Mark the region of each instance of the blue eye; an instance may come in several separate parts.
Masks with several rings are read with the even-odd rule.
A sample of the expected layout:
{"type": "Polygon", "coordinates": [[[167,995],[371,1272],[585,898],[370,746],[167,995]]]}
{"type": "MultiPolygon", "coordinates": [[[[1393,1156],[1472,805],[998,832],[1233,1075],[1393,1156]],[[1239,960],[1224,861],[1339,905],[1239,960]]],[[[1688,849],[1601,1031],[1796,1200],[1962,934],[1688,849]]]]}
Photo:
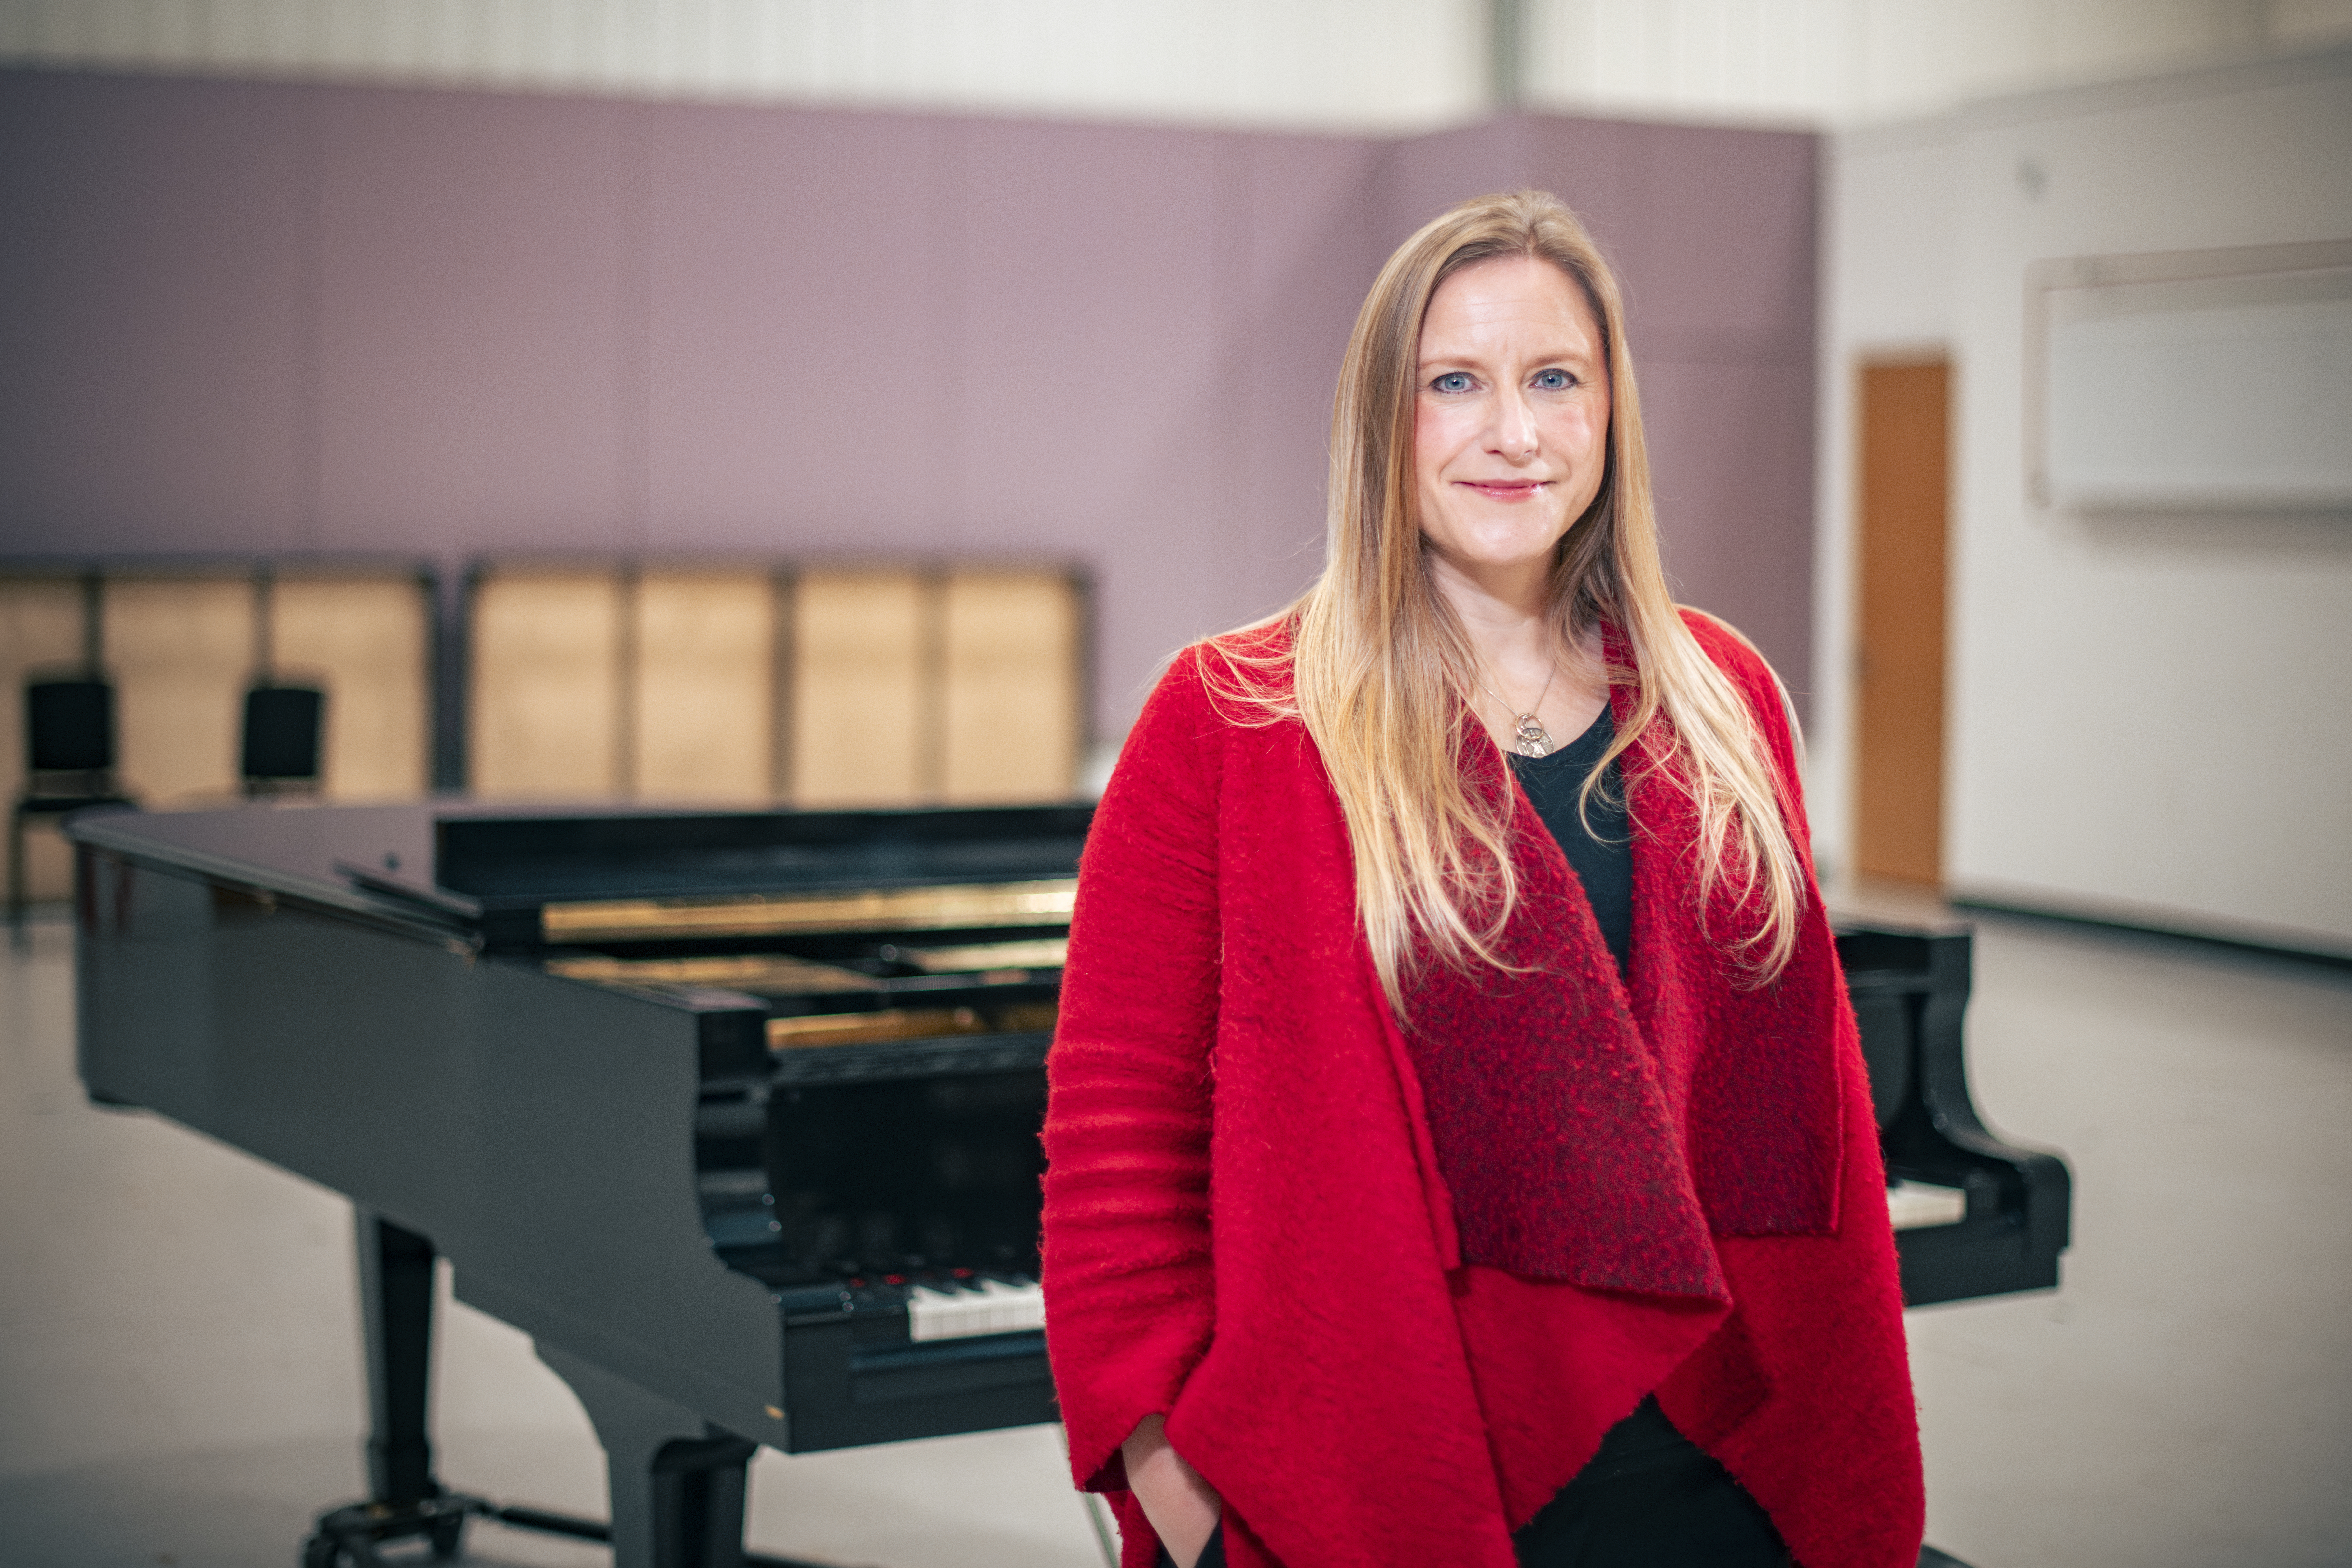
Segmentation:
{"type": "Polygon", "coordinates": [[[1457,393],[1471,390],[1472,378],[1467,373],[1454,372],[1443,374],[1437,377],[1430,384],[1432,390],[1441,393],[1457,393]]]}
{"type": "Polygon", "coordinates": [[[1574,384],[1574,378],[1565,372],[1558,369],[1549,369],[1537,374],[1534,384],[1538,389],[1549,391],[1559,391],[1567,389],[1574,384]]]}

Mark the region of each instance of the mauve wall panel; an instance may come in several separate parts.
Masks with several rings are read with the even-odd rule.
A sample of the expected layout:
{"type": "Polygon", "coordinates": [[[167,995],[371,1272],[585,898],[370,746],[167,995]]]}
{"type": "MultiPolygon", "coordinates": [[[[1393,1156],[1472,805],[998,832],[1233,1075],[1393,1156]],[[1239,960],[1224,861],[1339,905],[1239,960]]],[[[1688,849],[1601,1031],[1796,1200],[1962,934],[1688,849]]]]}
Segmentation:
{"type": "Polygon", "coordinates": [[[947,539],[952,458],[939,440],[964,392],[946,306],[955,260],[941,149],[952,124],[915,116],[663,106],[650,112],[647,399],[650,542],[656,548],[716,546],[764,550],[932,550],[947,539]]]}
{"type": "Polygon", "coordinates": [[[1628,145],[1659,128],[1594,120],[1559,118],[1526,120],[1528,145],[1527,183],[1556,192],[1578,212],[1612,261],[1622,268],[1629,227],[1636,214],[1626,182],[1628,145]]]}
{"type": "Polygon", "coordinates": [[[1236,399],[1242,469],[1241,542],[1232,557],[1231,615],[1235,622],[1268,614],[1301,591],[1321,566],[1330,410],[1341,361],[1359,306],[1391,244],[1385,232],[1386,160],[1382,144],[1345,139],[1262,136],[1244,144],[1246,272],[1238,331],[1244,367],[1238,375],[1221,376],[1219,391],[1236,399]]]}
{"type": "Polygon", "coordinates": [[[1215,278],[1221,249],[1235,240],[1222,223],[1217,181],[1229,137],[1178,131],[973,121],[961,137],[953,334],[961,348],[964,393],[951,426],[938,433],[955,480],[953,546],[973,552],[1008,545],[1076,552],[1096,562],[1103,720],[1132,712],[1140,679],[1172,647],[1234,618],[1226,593],[1234,473],[1215,375],[1235,322],[1221,311],[1215,278]]]}
{"type": "Polygon", "coordinates": [[[1722,616],[1756,641],[1792,691],[1801,717],[1809,711],[1811,658],[1813,377],[1817,200],[1815,138],[1786,132],[1643,125],[1622,139],[1626,223],[1618,256],[1635,299],[1633,327],[1670,578],[1680,599],[1722,616]]]}
{"type": "Polygon", "coordinates": [[[1386,251],[1451,200],[1525,182],[1560,190],[1627,270],[1671,565],[1685,595],[1748,629],[1802,693],[1809,644],[1813,144],[1806,136],[1526,117],[1406,142],[483,94],[0,72],[0,521],[6,548],[31,551],[333,549],[434,552],[661,549],[1077,557],[1100,584],[1097,721],[1122,728],[1151,668],[1178,642],[1274,608],[1318,567],[1329,397],[1353,312],[1386,251]]]}
{"type": "Polygon", "coordinates": [[[1699,364],[1652,360],[1642,366],[1641,386],[1646,426],[1661,435],[1652,440],[1653,471],[1668,575],[1678,599],[1717,614],[1736,626],[1763,650],[1802,705],[1808,668],[1811,563],[1808,519],[1798,504],[1811,494],[1811,375],[1801,368],[1765,364],[1699,364]]]}
{"type": "Polygon", "coordinates": [[[1529,121],[1511,117],[1435,133],[1397,144],[1391,153],[1385,225],[1391,247],[1455,202],[1473,195],[1523,185],[1534,181],[1534,139],[1529,121]]]}
{"type": "Polygon", "coordinates": [[[1625,229],[1614,257],[1631,280],[1637,310],[1637,352],[1651,357],[1809,363],[1813,339],[1816,139],[1808,134],[1672,126],[1641,126],[1622,140],[1625,229]]]}
{"type": "Polygon", "coordinates": [[[1492,192],[1529,186],[1553,191],[1579,213],[1612,258],[1617,260],[1625,215],[1621,195],[1622,140],[1652,129],[1608,121],[1518,116],[1415,139],[1395,145],[1389,214],[1395,245],[1453,203],[1492,192]]]}
{"type": "Polygon", "coordinates": [[[24,75],[0,77],[0,550],[155,551],[188,547],[285,551],[306,544],[302,423],[305,416],[306,89],[24,75]]]}
{"type": "Polygon", "coordinates": [[[632,247],[627,140],[642,111],[629,104],[461,93],[376,90],[323,92],[320,142],[321,545],[332,549],[615,548],[634,543],[634,476],[642,461],[640,312],[628,287],[632,247]]]}

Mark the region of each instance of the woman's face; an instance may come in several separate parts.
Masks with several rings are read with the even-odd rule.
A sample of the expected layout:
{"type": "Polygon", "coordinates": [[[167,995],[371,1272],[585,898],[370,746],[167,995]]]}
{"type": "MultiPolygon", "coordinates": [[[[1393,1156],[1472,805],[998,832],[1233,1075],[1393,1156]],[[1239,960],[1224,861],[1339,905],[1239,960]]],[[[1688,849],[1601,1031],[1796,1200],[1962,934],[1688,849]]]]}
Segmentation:
{"type": "Polygon", "coordinates": [[[1432,549],[1450,565],[1475,578],[1532,565],[1548,570],[1552,549],[1595,498],[1603,476],[1611,414],[1610,388],[1601,334],[1582,289],[1557,267],[1539,258],[1510,258],[1480,262],[1447,278],[1432,298],[1420,335],[1414,429],[1415,474],[1421,531],[1432,549]]]}

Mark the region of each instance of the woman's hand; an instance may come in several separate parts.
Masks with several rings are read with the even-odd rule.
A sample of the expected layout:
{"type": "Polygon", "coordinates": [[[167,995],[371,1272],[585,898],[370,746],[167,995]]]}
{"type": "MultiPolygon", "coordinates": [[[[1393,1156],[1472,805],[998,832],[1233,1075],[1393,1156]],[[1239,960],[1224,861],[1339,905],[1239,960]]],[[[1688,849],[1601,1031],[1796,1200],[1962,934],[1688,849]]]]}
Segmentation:
{"type": "Polygon", "coordinates": [[[1121,1447],[1129,1483],[1148,1520],[1180,1568],[1193,1568],[1219,1521],[1222,1505],[1218,1495],[1175,1450],[1165,1436],[1163,1416],[1156,1414],[1144,1417],[1121,1447]]]}

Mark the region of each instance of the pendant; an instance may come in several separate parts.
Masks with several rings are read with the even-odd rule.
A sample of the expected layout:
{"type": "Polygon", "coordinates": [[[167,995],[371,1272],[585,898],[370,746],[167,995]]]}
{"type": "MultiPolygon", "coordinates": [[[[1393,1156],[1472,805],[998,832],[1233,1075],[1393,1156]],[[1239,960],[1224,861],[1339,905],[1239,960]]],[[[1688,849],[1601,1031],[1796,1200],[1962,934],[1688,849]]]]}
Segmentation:
{"type": "Polygon", "coordinates": [[[1543,758],[1555,749],[1551,738],[1533,712],[1518,715],[1516,723],[1518,753],[1530,758],[1543,758]]]}

